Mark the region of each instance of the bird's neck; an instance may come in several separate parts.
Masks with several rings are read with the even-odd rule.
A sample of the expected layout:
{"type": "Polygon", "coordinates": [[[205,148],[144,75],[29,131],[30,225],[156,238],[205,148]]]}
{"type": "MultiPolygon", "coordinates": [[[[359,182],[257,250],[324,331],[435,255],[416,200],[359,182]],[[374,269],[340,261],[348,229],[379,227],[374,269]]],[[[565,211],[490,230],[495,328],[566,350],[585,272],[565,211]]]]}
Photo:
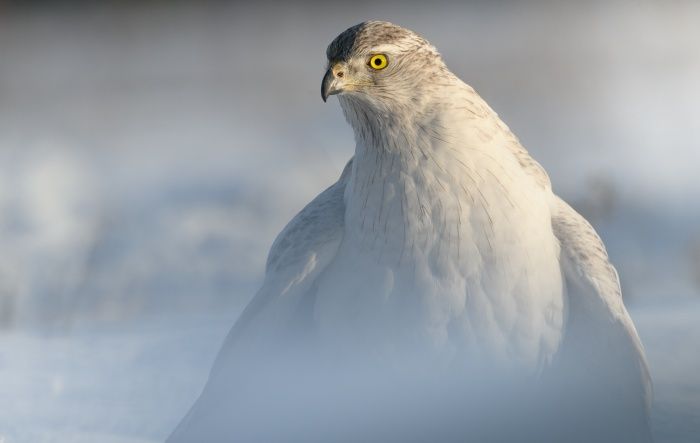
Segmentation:
{"type": "Polygon", "coordinates": [[[430,112],[406,112],[401,118],[393,112],[380,116],[359,108],[344,111],[354,129],[357,144],[351,179],[346,188],[346,233],[367,249],[381,250],[387,260],[398,261],[420,248],[454,248],[448,254],[460,255],[456,246],[460,238],[461,221],[477,193],[481,178],[478,172],[483,158],[479,153],[485,146],[474,139],[473,148],[462,143],[470,138],[464,134],[466,126],[463,121],[448,120],[454,117],[453,109],[434,109],[430,112]]]}

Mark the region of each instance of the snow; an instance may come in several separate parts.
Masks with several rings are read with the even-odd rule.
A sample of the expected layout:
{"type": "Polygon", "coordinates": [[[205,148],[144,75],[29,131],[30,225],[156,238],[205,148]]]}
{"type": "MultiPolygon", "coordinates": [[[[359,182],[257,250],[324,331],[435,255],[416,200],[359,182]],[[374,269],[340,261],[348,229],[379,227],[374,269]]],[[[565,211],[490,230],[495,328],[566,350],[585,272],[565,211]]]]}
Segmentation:
{"type": "Polygon", "coordinates": [[[696,442],[700,433],[700,252],[700,181],[697,177],[700,99],[700,7],[692,2],[675,2],[669,7],[652,2],[590,3],[586,6],[512,5],[506,8],[485,4],[394,8],[372,2],[334,10],[312,5],[240,8],[222,5],[149,6],[5,10],[0,17],[0,302],[0,442],[161,442],[196,398],[223,337],[260,282],[267,251],[278,231],[306,202],[336,178],[353,149],[352,135],[333,99],[323,105],[319,91],[325,46],[339,31],[368,17],[386,18],[422,32],[442,51],[451,69],[477,88],[551,174],[555,189],[586,214],[601,233],[620,272],[628,305],[647,350],[655,383],[655,431],[660,442],[696,442]]]}
{"type": "MultiPolygon", "coordinates": [[[[47,335],[25,332],[4,333],[0,338],[0,391],[5,399],[0,405],[0,428],[6,442],[115,442],[126,443],[162,441],[196,398],[206,379],[212,362],[231,321],[230,317],[212,313],[207,316],[150,318],[115,329],[82,329],[66,335],[47,335]]],[[[655,405],[654,424],[658,442],[695,442],[700,428],[700,375],[698,369],[697,343],[700,339],[700,302],[665,307],[633,309],[632,313],[646,347],[655,383],[655,405]]]]}
{"type": "Polygon", "coordinates": [[[226,327],[226,321],[215,324],[180,324],[180,328],[131,325],[128,331],[85,331],[64,336],[48,336],[19,332],[5,334],[0,340],[3,351],[0,369],[4,398],[0,410],[0,427],[6,442],[22,441],[33,442],[55,441],[76,442],[90,441],[127,442],[161,441],[167,431],[175,425],[178,417],[197,396],[226,327]],[[196,339],[196,346],[191,345],[192,338],[196,339]]]}

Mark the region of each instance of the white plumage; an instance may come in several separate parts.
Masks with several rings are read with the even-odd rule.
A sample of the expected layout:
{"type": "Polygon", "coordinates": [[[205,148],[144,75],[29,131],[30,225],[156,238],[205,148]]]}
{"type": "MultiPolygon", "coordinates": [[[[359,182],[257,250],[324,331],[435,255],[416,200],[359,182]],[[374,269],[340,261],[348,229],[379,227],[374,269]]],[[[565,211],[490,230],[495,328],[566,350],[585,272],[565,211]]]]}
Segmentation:
{"type": "Polygon", "coordinates": [[[342,33],[328,48],[329,68],[323,84],[323,98],[336,93],[357,140],[355,154],[338,181],[309,204],[282,231],[271,248],[264,284],[227,337],[202,396],[168,441],[437,441],[526,440],[599,441],[648,441],[649,378],[641,344],[623,304],[617,275],[597,234],[584,219],[553,193],[547,176],[479,95],[450,72],[435,49],[415,33],[385,22],[365,22],[342,33]],[[529,423],[514,433],[503,432],[502,425],[484,424],[495,418],[503,424],[529,423]],[[379,53],[389,61],[386,67],[377,70],[367,61],[379,53]]]}

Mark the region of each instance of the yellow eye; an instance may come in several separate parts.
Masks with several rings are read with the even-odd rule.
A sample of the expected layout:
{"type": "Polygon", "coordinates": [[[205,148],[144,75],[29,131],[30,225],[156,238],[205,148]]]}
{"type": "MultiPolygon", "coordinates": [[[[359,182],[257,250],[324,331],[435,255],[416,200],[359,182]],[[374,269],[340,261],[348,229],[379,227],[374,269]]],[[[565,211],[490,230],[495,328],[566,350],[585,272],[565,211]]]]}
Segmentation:
{"type": "Polygon", "coordinates": [[[387,57],[383,54],[376,54],[371,56],[368,62],[368,65],[372,68],[376,70],[380,70],[385,68],[388,64],[387,57]]]}

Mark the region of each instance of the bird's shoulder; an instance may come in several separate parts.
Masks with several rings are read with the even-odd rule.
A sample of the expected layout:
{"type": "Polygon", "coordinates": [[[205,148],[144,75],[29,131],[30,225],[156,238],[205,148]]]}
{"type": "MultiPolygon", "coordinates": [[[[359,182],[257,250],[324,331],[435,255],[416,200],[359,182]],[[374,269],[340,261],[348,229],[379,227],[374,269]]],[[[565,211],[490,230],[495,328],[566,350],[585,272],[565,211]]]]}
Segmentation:
{"type": "Polygon", "coordinates": [[[551,190],[551,184],[547,171],[532,156],[506,124],[481,96],[470,85],[458,80],[458,92],[452,100],[462,122],[468,122],[467,126],[475,129],[481,134],[480,141],[488,143],[495,143],[499,145],[496,149],[504,148],[517,162],[524,173],[542,189],[551,190]]]}
{"type": "Polygon", "coordinates": [[[587,354],[591,357],[597,352],[605,352],[598,356],[600,361],[606,361],[611,365],[630,369],[623,374],[625,384],[636,385],[648,413],[651,404],[652,392],[651,379],[643,347],[635,326],[624,304],[618,274],[610,260],[602,240],[589,222],[561,198],[554,194],[552,208],[552,229],[560,244],[562,273],[565,279],[569,310],[565,340],[573,340],[580,346],[594,345],[587,354]]]}
{"type": "Polygon", "coordinates": [[[610,311],[611,315],[626,320],[628,316],[624,306],[617,272],[610,261],[605,247],[601,239],[591,224],[560,197],[554,196],[552,211],[552,229],[560,243],[562,254],[562,260],[571,268],[567,271],[575,274],[577,280],[581,280],[595,289],[596,294],[604,300],[610,311]]]}
{"type": "Polygon", "coordinates": [[[322,192],[301,210],[283,229],[274,241],[267,258],[266,269],[266,274],[274,273],[305,262],[310,254],[315,254],[321,249],[336,246],[342,237],[345,210],[344,195],[345,189],[352,168],[353,158],[346,165],[338,181],[322,192]]]}
{"type": "Polygon", "coordinates": [[[300,211],[285,227],[276,238],[268,255],[265,277],[262,286],[248,304],[230,331],[219,355],[213,371],[218,367],[225,367],[228,355],[235,355],[233,343],[239,340],[245,335],[264,334],[266,330],[273,331],[277,326],[286,324],[293,315],[293,306],[312,291],[314,282],[327,265],[333,260],[343,236],[344,205],[343,196],[352,165],[352,158],[346,166],[338,181],[321,193],[300,211]]]}

